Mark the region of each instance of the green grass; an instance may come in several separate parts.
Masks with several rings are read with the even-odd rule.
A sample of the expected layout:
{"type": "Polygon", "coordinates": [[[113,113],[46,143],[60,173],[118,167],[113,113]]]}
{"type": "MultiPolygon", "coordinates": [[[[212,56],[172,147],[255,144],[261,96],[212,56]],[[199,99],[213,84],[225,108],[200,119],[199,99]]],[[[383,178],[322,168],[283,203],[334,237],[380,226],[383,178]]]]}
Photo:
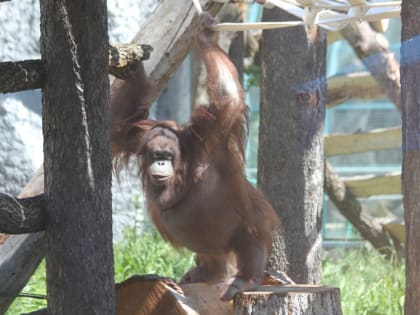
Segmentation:
{"type": "Polygon", "coordinates": [[[173,278],[177,280],[194,264],[193,254],[185,250],[177,251],[173,249],[169,243],[165,242],[155,230],[149,229],[141,236],[137,235],[136,230],[132,229],[125,229],[124,241],[118,243],[114,245],[115,273],[116,282],[120,282],[135,274],[156,274],[173,278]]]}
{"type": "MultiPolygon", "coordinates": [[[[27,313],[39,309],[46,307],[46,300],[29,298],[23,297],[19,297],[15,299],[12,305],[6,313],[6,315],[19,315],[23,313],[27,313]]],[[[45,268],[45,261],[44,259],[37,269],[35,273],[22,291],[22,293],[38,294],[42,295],[46,295],[46,288],[45,283],[46,279],[45,268]]]]}
{"type": "MultiPolygon", "coordinates": [[[[177,251],[172,248],[168,243],[164,241],[155,230],[149,229],[140,236],[134,228],[125,229],[123,240],[114,245],[115,273],[115,278],[116,282],[120,282],[136,274],[155,274],[167,276],[178,280],[194,263],[193,255],[189,252],[185,250],[177,251]]],[[[19,297],[14,302],[6,315],[16,315],[33,311],[45,307],[47,301],[29,298],[19,297]]],[[[27,293],[46,295],[45,280],[45,262],[43,261],[22,292],[27,293]]]]}
{"type": "Polygon", "coordinates": [[[399,261],[396,259],[389,261],[385,260],[377,251],[368,246],[366,248],[358,249],[341,249],[331,250],[325,253],[323,259],[323,283],[341,288],[341,296],[343,315],[396,315],[403,314],[403,310],[405,283],[405,272],[404,261],[399,261]]]}
{"type": "MultiPolygon", "coordinates": [[[[373,249],[367,247],[362,249],[338,249],[326,251],[323,258],[323,283],[339,287],[341,291],[342,306],[344,315],[396,315],[403,314],[403,304],[405,280],[404,262],[392,261],[386,261],[373,249]]],[[[123,239],[114,245],[115,269],[115,278],[117,283],[135,274],[156,274],[168,276],[178,280],[183,273],[193,265],[193,259],[191,253],[184,251],[176,251],[167,243],[163,241],[157,233],[149,229],[139,237],[135,229],[127,229],[123,239]]],[[[45,301],[26,298],[17,298],[6,315],[16,315],[45,307],[45,301]]],[[[22,292],[28,293],[45,294],[45,265],[43,262],[22,292]]]]}

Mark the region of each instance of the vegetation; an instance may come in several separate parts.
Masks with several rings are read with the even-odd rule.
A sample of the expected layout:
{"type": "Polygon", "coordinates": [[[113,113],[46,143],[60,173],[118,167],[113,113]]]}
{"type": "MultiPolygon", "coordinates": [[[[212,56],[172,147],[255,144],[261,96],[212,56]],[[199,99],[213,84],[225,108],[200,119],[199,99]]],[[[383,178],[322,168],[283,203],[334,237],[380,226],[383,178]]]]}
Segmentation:
{"type": "MultiPolygon", "coordinates": [[[[194,263],[193,255],[189,252],[185,250],[175,251],[168,243],[163,240],[156,231],[149,227],[147,227],[145,232],[141,234],[136,228],[127,228],[124,232],[124,236],[122,240],[117,242],[114,246],[115,272],[115,281],[120,282],[136,274],[156,274],[163,275],[174,278],[178,280],[194,263]]],[[[19,297],[14,302],[6,315],[18,315],[46,307],[46,300],[23,297],[19,297]]],[[[29,282],[22,291],[22,293],[28,293],[46,296],[45,278],[45,261],[43,261],[29,282]]]]}
{"type": "MultiPolygon", "coordinates": [[[[337,249],[326,251],[323,258],[323,283],[340,287],[344,315],[396,315],[403,314],[405,277],[404,262],[396,260],[390,262],[384,259],[373,248],[368,247],[360,249],[337,249]]],[[[136,228],[126,229],[124,238],[116,243],[114,248],[115,264],[115,278],[118,283],[134,274],[158,274],[172,277],[178,280],[182,275],[193,263],[193,256],[188,251],[174,251],[168,243],[164,242],[156,232],[149,228],[140,236],[136,228]]],[[[20,297],[15,302],[6,315],[16,315],[42,308],[47,304],[45,300],[20,297]]],[[[45,264],[43,262],[22,292],[45,295],[45,264]]]]}
{"type": "Polygon", "coordinates": [[[343,315],[396,315],[403,314],[404,305],[405,275],[405,266],[404,262],[396,258],[390,261],[385,260],[377,251],[370,246],[364,248],[354,249],[338,249],[330,250],[324,253],[323,262],[323,283],[326,284],[339,287],[341,290],[341,296],[343,315]]]}
{"type": "Polygon", "coordinates": [[[155,274],[167,276],[179,280],[182,275],[194,264],[194,258],[192,254],[185,250],[177,251],[173,249],[169,243],[164,241],[156,231],[149,228],[140,237],[135,229],[126,229],[124,240],[114,245],[115,273],[115,278],[116,282],[120,282],[136,274],[155,274]]]}

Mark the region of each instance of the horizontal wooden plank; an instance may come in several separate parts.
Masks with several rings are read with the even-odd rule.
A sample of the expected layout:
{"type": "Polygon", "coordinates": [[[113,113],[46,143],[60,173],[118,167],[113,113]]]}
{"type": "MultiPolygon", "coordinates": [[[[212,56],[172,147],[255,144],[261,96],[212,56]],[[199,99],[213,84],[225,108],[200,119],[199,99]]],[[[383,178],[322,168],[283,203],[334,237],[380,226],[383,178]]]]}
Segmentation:
{"type": "Polygon", "coordinates": [[[327,93],[327,107],[329,108],[335,106],[352,99],[373,99],[385,97],[383,91],[369,72],[361,72],[357,73],[353,73],[341,75],[337,75],[329,78],[327,84],[328,88],[327,93]]]}
{"type": "Polygon", "coordinates": [[[325,137],[324,144],[325,156],[332,156],[349,154],[393,148],[400,147],[402,142],[402,138],[401,127],[394,127],[396,128],[376,129],[366,133],[344,134],[329,135],[325,137]]]}
{"type": "Polygon", "coordinates": [[[401,172],[395,172],[387,174],[381,176],[371,175],[358,176],[352,177],[342,178],[345,184],[353,193],[357,197],[364,198],[376,195],[380,195],[401,194],[401,172]]]}

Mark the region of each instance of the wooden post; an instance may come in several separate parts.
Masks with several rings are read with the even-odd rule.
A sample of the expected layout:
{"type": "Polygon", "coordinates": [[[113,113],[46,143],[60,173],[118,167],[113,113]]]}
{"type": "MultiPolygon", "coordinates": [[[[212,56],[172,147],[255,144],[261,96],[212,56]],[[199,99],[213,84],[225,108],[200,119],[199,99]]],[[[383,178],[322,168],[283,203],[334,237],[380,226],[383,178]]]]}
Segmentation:
{"type": "Polygon", "coordinates": [[[405,315],[418,315],[420,308],[420,92],[418,85],[420,78],[420,9],[417,1],[413,0],[403,0],[401,11],[402,26],[401,65],[402,118],[403,124],[402,128],[403,134],[403,155],[402,182],[404,201],[404,213],[406,228],[406,278],[405,315]]]}
{"type": "MultiPolygon", "coordinates": [[[[323,128],[325,112],[326,92],[325,70],[326,62],[326,32],[314,26],[297,26],[289,29],[269,30],[263,32],[261,59],[261,74],[262,78],[258,162],[258,183],[280,216],[281,228],[274,241],[273,251],[269,261],[269,268],[286,272],[296,283],[319,284],[321,279],[321,216],[323,189],[323,128]]],[[[294,19],[291,15],[279,9],[264,9],[263,21],[277,21],[294,19]]]]}
{"type": "Polygon", "coordinates": [[[107,11],[106,1],[98,0],[85,1],[81,0],[41,0],[41,50],[47,73],[43,96],[44,169],[45,173],[45,191],[47,202],[47,272],[48,314],[53,315],[77,314],[82,315],[100,314],[107,315],[115,314],[115,299],[112,236],[111,173],[111,165],[109,141],[109,95],[108,58],[107,11]]]}

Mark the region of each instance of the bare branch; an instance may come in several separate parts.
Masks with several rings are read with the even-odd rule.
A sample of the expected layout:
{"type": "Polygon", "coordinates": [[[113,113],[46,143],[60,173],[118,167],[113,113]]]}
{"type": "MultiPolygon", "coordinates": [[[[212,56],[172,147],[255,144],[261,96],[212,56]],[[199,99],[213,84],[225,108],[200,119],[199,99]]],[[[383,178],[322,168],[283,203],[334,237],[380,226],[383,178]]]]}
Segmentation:
{"type": "Polygon", "coordinates": [[[390,99],[397,107],[401,112],[401,91],[399,62],[394,55],[389,49],[389,44],[386,38],[380,33],[374,31],[366,21],[361,23],[352,23],[341,31],[342,34],[352,47],[359,58],[364,64],[390,99]]]}
{"type": "Polygon", "coordinates": [[[382,225],[374,218],[370,216],[343,181],[335,172],[332,166],[325,160],[325,173],[324,188],[329,198],[335,205],[340,212],[355,226],[362,236],[367,240],[377,249],[383,254],[390,256],[392,245],[389,238],[382,225]]]}
{"type": "MultiPolygon", "coordinates": [[[[26,90],[38,89],[43,87],[46,76],[44,66],[41,60],[23,60],[25,61],[11,62],[6,62],[0,63],[0,93],[8,93],[26,90]]],[[[140,60],[145,60],[149,58],[152,50],[151,45],[135,45],[131,44],[127,45],[110,46],[109,51],[109,72],[116,77],[123,79],[128,77],[140,60]]]]}

